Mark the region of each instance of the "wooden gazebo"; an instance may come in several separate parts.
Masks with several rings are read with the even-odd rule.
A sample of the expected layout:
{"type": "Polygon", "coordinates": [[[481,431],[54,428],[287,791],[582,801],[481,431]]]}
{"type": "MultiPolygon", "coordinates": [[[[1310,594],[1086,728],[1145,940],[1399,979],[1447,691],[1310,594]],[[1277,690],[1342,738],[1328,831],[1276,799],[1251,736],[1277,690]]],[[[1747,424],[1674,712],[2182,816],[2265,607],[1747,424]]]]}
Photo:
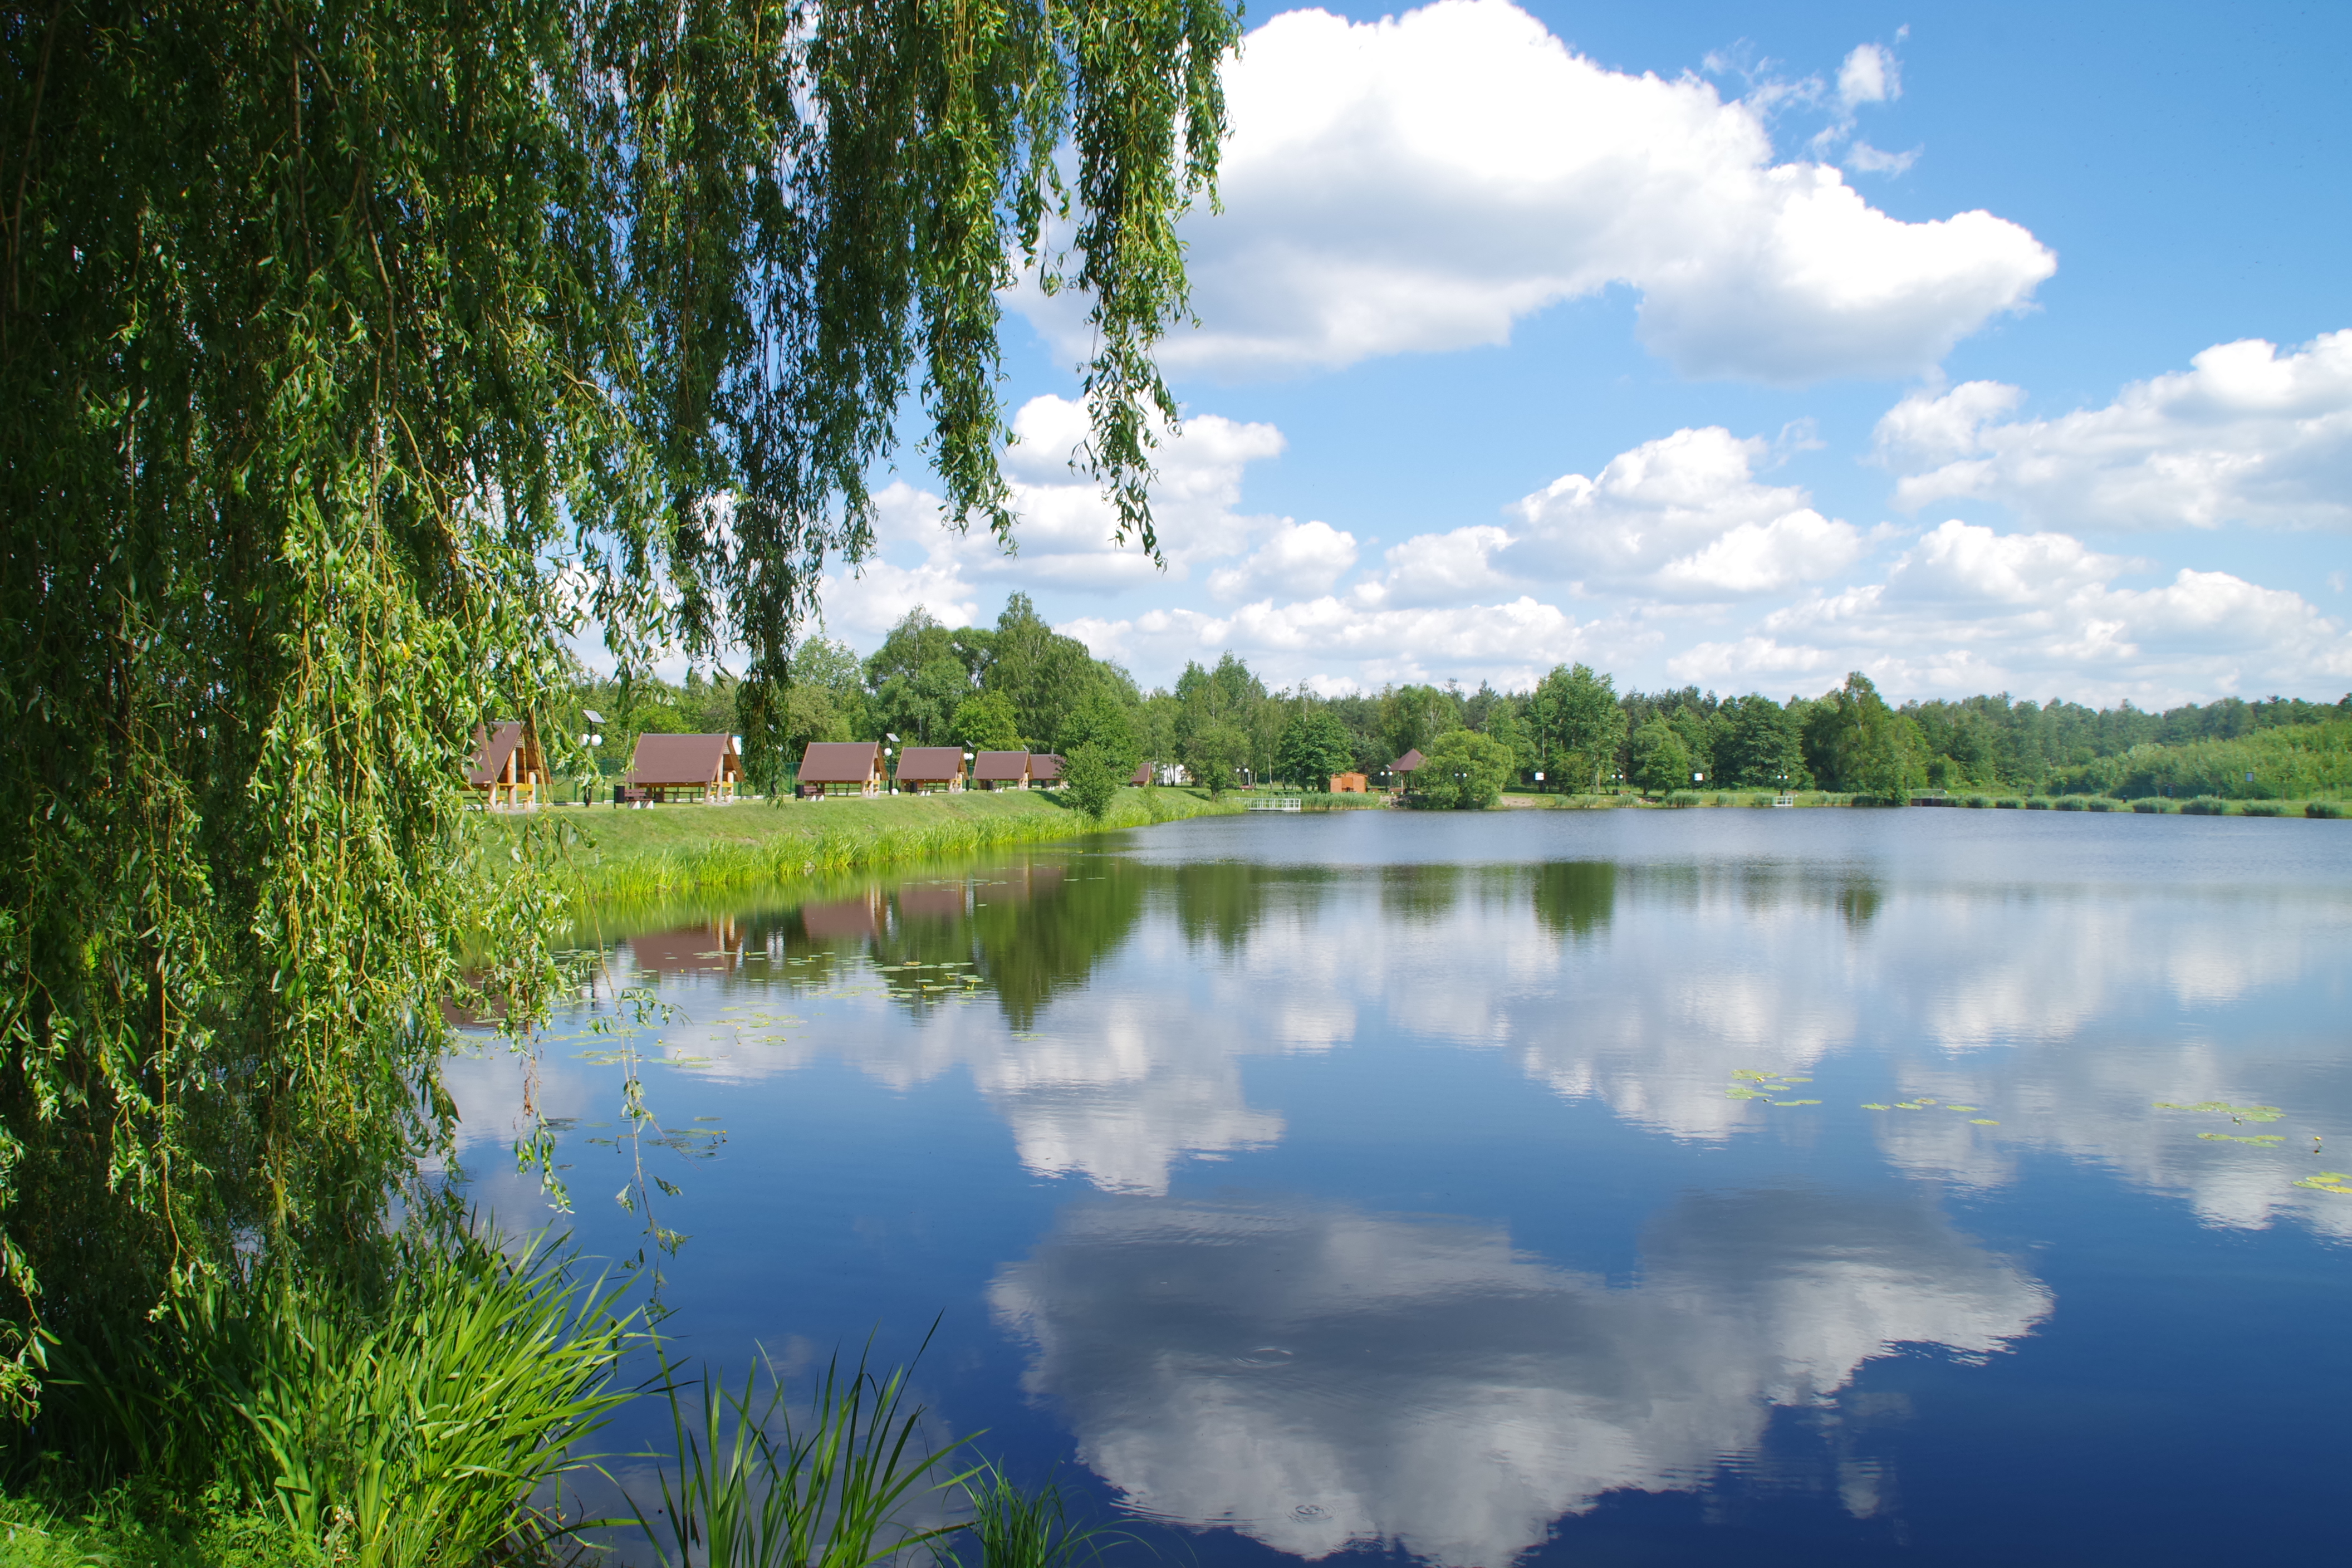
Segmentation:
{"type": "Polygon", "coordinates": [[[552,798],[551,781],[533,727],[523,721],[496,721],[475,727],[476,750],[468,778],[469,786],[483,793],[488,806],[532,805],[552,798]]]}
{"type": "Polygon", "coordinates": [[[1412,781],[1410,776],[1421,769],[1425,760],[1422,752],[1416,748],[1408,751],[1391,763],[1387,771],[1395,782],[1391,787],[1392,792],[1407,789],[1412,781]]]}
{"type": "Polygon", "coordinates": [[[971,776],[973,784],[992,789],[1006,788],[1027,789],[1031,782],[1031,754],[1025,752],[1011,751],[984,751],[977,753],[971,776]]]}
{"type": "Polygon", "coordinates": [[[639,735],[625,783],[643,799],[661,801],[732,799],[741,777],[741,761],[731,734],[649,734],[639,735]]]}
{"type": "Polygon", "coordinates": [[[870,796],[881,795],[886,777],[881,742],[812,742],[807,743],[798,772],[799,792],[804,797],[820,798],[837,790],[870,796]]]}
{"type": "Polygon", "coordinates": [[[956,746],[904,747],[898,754],[896,781],[902,793],[920,793],[935,789],[957,792],[965,788],[962,748],[956,746]]]}

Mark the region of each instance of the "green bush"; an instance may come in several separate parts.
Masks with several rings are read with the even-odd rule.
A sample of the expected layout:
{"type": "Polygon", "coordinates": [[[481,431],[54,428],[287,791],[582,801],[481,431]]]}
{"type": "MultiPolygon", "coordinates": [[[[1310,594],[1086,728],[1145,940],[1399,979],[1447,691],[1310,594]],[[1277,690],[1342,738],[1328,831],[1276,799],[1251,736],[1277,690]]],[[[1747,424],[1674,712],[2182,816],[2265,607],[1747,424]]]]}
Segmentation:
{"type": "Polygon", "coordinates": [[[404,1240],[399,1268],[380,1300],[270,1276],[257,1281],[203,1280],[183,1292],[139,1344],[58,1345],[34,1441],[68,1453],[102,1478],[121,1474],[182,1500],[211,1495],[278,1514],[289,1531],[355,1568],[402,1568],[432,1561],[460,1564],[541,1529],[527,1505],[540,1486],[575,1466],[570,1445],[597,1428],[626,1395],[611,1388],[612,1373],[634,1334],[613,1293],[572,1279],[567,1259],[535,1247],[512,1259],[469,1237],[445,1241],[404,1240]]]}
{"type": "Polygon", "coordinates": [[[2026,804],[2020,798],[2003,798],[1996,802],[1996,807],[2000,809],[2020,809],[2026,804]]]}
{"type": "Polygon", "coordinates": [[[2206,795],[2197,797],[2183,803],[2179,810],[2185,815],[2204,816],[2216,816],[2226,815],[2228,803],[2217,797],[2206,795]]]}
{"type": "Polygon", "coordinates": [[[1407,799],[1409,805],[1426,809],[1485,809],[1496,804],[1512,764],[1509,752],[1491,737],[1474,731],[1459,730],[1444,733],[1424,749],[1423,765],[1413,773],[1407,799]]]}
{"type": "Polygon", "coordinates": [[[2305,816],[2308,818],[2336,819],[2345,816],[2345,807],[2338,803],[2325,801],[2315,801],[2305,804],[2305,816]]]}
{"type": "Polygon", "coordinates": [[[1989,807],[1991,803],[1988,797],[1981,795],[1973,795],[1967,797],[1965,804],[1969,809],[1983,809],[1989,807]]]}
{"type": "Polygon", "coordinates": [[[2054,803],[2054,809],[2068,812],[2080,812],[2087,809],[2084,796],[2060,796],[2054,803]]]}
{"type": "Polygon", "coordinates": [[[2107,797],[2090,797],[2084,803],[2084,809],[2094,812],[2104,813],[2111,812],[2120,807],[2123,803],[2107,797]]]}
{"type": "Polygon", "coordinates": [[[2284,814],[2284,806],[2276,801],[2246,801],[2240,805],[2240,815],[2255,817],[2276,817],[2284,814]]]}
{"type": "Polygon", "coordinates": [[[2046,810],[2051,809],[2051,802],[2045,798],[2036,797],[2028,800],[2025,804],[2026,810],[2046,810]]]}
{"type": "Polygon", "coordinates": [[[1671,808],[1689,808],[1702,805],[1702,797],[1698,792],[1688,790],[1673,790],[1664,795],[1663,804],[1671,808]]]}
{"type": "Polygon", "coordinates": [[[2137,814],[2159,815],[2167,813],[2170,808],[2169,803],[2161,797],[2151,796],[2135,800],[2130,803],[2132,810],[2137,814]]]}

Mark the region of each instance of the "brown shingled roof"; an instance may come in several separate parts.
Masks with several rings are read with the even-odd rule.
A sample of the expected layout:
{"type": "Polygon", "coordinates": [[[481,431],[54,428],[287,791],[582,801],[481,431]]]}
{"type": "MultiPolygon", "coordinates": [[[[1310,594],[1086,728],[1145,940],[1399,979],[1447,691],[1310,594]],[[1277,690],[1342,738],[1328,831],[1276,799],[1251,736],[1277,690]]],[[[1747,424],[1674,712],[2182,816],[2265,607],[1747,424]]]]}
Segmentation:
{"type": "Polygon", "coordinates": [[[881,747],[879,742],[814,742],[807,743],[797,775],[803,784],[866,784],[883,771],[881,747]]]}
{"type": "Polygon", "coordinates": [[[722,734],[643,734],[638,737],[625,783],[635,786],[676,786],[716,784],[740,775],[741,766],[730,735],[722,734]]]}
{"type": "Polygon", "coordinates": [[[963,759],[961,748],[957,746],[907,747],[899,753],[897,776],[901,783],[929,783],[948,781],[961,775],[963,759]]]}
{"type": "Polygon", "coordinates": [[[494,724],[486,736],[480,727],[477,728],[478,749],[469,775],[469,784],[483,788],[500,776],[508,762],[523,738],[523,725],[518,721],[500,721],[494,724]]]}
{"type": "Polygon", "coordinates": [[[1025,780],[1031,775],[1031,760],[1029,752],[1014,751],[987,751],[977,753],[971,776],[975,782],[1010,782],[1025,780]]]}
{"type": "Polygon", "coordinates": [[[1390,764],[1390,771],[1393,773],[1408,773],[1419,770],[1425,762],[1423,752],[1417,748],[1409,751],[1390,764]]]}
{"type": "Polygon", "coordinates": [[[1056,782],[1060,780],[1066,761],[1061,755],[1053,753],[1031,753],[1029,760],[1033,782],[1056,782]]]}

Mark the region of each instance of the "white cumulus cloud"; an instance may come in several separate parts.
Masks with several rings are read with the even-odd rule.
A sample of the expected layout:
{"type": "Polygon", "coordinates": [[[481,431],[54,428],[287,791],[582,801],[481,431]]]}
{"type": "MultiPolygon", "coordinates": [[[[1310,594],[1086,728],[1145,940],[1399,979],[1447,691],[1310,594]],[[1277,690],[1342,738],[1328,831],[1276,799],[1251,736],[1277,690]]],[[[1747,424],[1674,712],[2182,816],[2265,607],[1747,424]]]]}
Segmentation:
{"type": "Polygon", "coordinates": [[[978,611],[982,584],[1111,593],[1190,576],[1196,566],[1235,554],[1276,521],[1239,512],[1243,475],[1249,463],[1278,457],[1286,444],[1277,427],[1203,414],[1162,435],[1154,453],[1153,510],[1169,568],[1163,575],[1134,541],[1117,542],[1115,513],[1093,480],[1069,466],[1088,431],[1082,403],[1043,395],[1027,402],[1014,416],[1015,442],[1004,458],[1017,523],[1015,552],[1006,552],[983,531],[959,531],[941,526],[940,498],[902,480],[877,494],[877,553],[857,568],[837,566],[822,580],[821,599],[827,629],[863,637],[876,637],[919,605],[950,625],[968,624],[978,611]],[[919,563],[898,559],[919,552],[919,563]]]}
{"type": "Polygon", "coordinates": [[[2334,528],[2352,527],[2352,331],[2339,331],[2285,353],[2259,339],[2214,345],[2193,357],[2190,369],[2131,384],[2110,405],[2047,419],[2014,419],[2021,391],[1998,383],[1979,382],[1906,398],[1878,426],[1879,459],[1900,472],[1895,500],[1907,510],[1958,497],[1982,497],[2010,505],[2030,524],[2083,528],[2212,527],[2231,522],[2334,528]]]}
{"type": "MultiPolygon", "coordinates": [[[[1790,383],[1829,376],[1917,374],[1995,315],[2022,308],[2056,262],[2025,228],[1981,210],[1908,223],[1871,206],[1828,163],[1779,161],[1759,103],[1726,100],[1705,79],[1615,72],[1571,51],[1534,17],[1502,0],[1445,0],[1396,17],[1358,24],[1317,9],[1286,12],[1253,33],[1226,73],[1233,133],[1221,172],[1222,215],[1196,214],[1183,227],[1201,331],[1171,337],[1162,354],[1171,368],[1224,374],[1279,374],[1348,365],[1381,354],[1502,343],[1522,315],[1620,283],[1640,290],[1643,341],[1685,373],[1790,383]]],[[[1894,58],[1873,44],[1849,56],[1838,81],[1845,110],[1895,95],[1894,58]]],[[[1087,341],[1077,302],[1030,291],[1020,303],[1063,347],[1083,353],[1087,341]]]]}
{"type": "Polygon", "coordinates": [[[1357,563],[1358,550],[1354,537],[1318,520],[1302,524],[1285,518],[1264,544],[1240,564],[1213,572],[1208,581],[1213,595],[1230,600],[1276,594],[1296,597],[1325,594],[1357,563]]]}
{"type": "Polygon", "coordinates": [[[2009,689],[2105,703],[2128,699],[2149,707],[2232,692],[2254,695],[2352,677],[2352,636],[2295,592],[2261,586],[2228,573],[2179,569],[2168,583],[2138,588],[2123,582],[2147,563],[2095,552],[2073,536],[2048,531],[2009,534],[1952,519],[1927,533],[1876,583],[1814,595],[1770,611],[1743,637],[1701,643],[1666,661],[1674,678],[1725,685],[1863,669],[1893,691],[1929,696],[2009,689]]]}
{"type": "Polygon", "coordinates": [[[1858,561],[1869,545],[1861,530],[1814,512],[1802,488],[1765,485],[1754,478],[1753,464],[1768,451],[1763,440],[1738,438],[1721,427],[1681,430],[1614,457],[1595,477],[1570,473],[1508,509],[1520,526],[1502,564],[1526,576],[1571,579],[1587,589],[1632,589],[1678,599],[1718,600],[1773,591],[1832,575],[1858,561]]]}

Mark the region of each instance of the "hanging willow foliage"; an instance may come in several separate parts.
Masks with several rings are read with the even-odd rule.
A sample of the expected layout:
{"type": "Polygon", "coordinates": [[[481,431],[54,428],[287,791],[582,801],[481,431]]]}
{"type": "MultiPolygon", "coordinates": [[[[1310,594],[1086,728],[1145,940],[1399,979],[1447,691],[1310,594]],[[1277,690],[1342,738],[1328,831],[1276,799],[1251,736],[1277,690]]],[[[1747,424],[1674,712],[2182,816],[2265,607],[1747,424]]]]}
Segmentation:
{"type": "Polygon", "coordinates": [[[529,1018],[543,1001],[551,908],[525,867],[483,867],[462,787],[475,724],[546,712],[570,635],[599,626],[628,661],[667,644],[706,660],[740,648],[754,766],[781,720],[787,657],[824,562],[868,545],[867,476],[889,455],[902,406],[919,401],[950,524],[1011,528],[999,467],[998,294],[1025,264],[1090,300],[1098,350],[1085,370],[1095,469],[1145,549],[1151,429],[1173,414],[1150,351],[1184,303],[1176,219],[1212,178],[1224,117],[1217,71],[1238,20],[1213,0],[56,0],[0,17],[0,376],[5,536],[0,583],[0,1023],[8,1056],[0,1089],[0,1329],[21,1363],[35,1333],[128,1321],[182,1280],[258,1256],[316,1259],[369,1247],[405,1173],[447,1132],[451,1109],[435,1076],[453,998],[529,1018]]]}

